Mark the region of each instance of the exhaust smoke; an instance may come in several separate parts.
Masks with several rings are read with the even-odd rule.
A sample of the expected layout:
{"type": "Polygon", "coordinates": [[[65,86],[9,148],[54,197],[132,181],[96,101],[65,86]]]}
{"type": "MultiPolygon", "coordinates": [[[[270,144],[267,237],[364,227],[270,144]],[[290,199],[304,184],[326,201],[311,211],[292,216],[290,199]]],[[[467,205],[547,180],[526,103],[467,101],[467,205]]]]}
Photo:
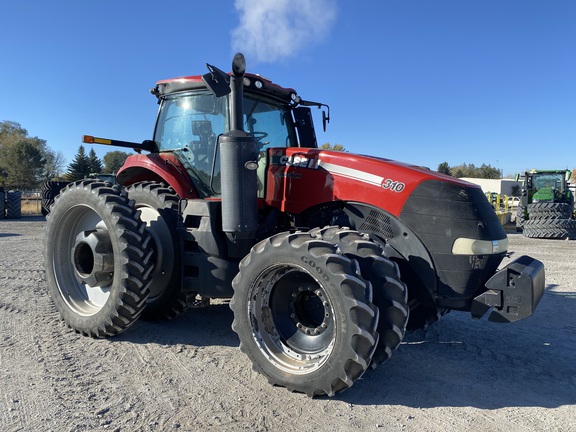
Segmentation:
{"type": "Polygon", "coordinates": [[[327,36],[336,17],[336,0],[235,0],[235,7],[240,16],[239,26],[232,31],[232,46],[233,52],[243,52],[246,56],[254,61],[264,63],[271,63],[295,56],[303,47],[319,43],[327,36]]]}

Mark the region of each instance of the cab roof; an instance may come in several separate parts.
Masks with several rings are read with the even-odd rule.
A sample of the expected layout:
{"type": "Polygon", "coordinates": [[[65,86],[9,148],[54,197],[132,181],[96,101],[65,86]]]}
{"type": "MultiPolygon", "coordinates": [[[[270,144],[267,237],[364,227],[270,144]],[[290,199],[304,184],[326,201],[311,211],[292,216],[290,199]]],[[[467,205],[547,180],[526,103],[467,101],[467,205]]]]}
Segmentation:
{"type": "MultiPolygon", "coordinates": [[[[280,99],[286,103],[293,103],[296,99],[296,91],[291,88],[284,88],[274,83],[270,80],[259,75],[246,73],[244,79],[244,89],[248,91],[274,97],[280,99]]],[[[203,81],[201,75],[195,75],[193,76],[186,76],[162,80],[158,81],[155,88],[150,91],[159,98],[163,96],[175,93],[208,88],[203,81]]]]}

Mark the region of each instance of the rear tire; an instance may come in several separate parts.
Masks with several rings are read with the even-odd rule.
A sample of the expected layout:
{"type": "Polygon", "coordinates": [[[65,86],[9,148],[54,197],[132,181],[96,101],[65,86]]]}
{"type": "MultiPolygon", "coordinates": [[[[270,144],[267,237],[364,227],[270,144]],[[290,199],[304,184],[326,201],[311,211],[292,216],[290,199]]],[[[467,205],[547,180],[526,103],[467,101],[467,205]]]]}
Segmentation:
{"type": "Polygon", "coordinates": [[[526,218],[526,213],[525,215],[526,208],[525,206],[519,205],[517,209],[516,222],[516,230],[517,232],[521,232],[524,226],[526,218]]]}
{"type": "Polygon", "coordinates": [[[49,214],[51,205],[54,203],[55,198],[65,186],[69,184],[69,182],[59,181],[46,181],[43,185],[41,195],[41,211],[44,216],[46,216],[49,214]]]}
{"type": "Polygon", "coordinates": [[[335,245],[318,239],[307,233],[281,233],[258,243],[240,263],[240,270],[233,282],[234,293],[230,306],[234,313],[233,329],[240,337],[240,348],[252,360],[254,369],[267,377],[270,383],[285,387],[291,391],[303,392],[311,397],[324,394],[331,396],[351,386],[368,368],[377,343],[378,310],[372,303],[371,286],[360,277],[356,262],[338,253],[335,245]]]}
{"type": "Polygon", "coordinates": [[[377,243],[371,240],[368,235],[363,235],[356,231],[338,227],[327,227],[327,228],[311,230],[311,234],[338,246],[347,257],[358,261],[362,276],[372,284],[373,294],[373,301],[379,310],[379,320],[377,328],[379,335],[379,341],[371,363],[371,368],[375,368],[391,357],[392,353],[400,344],[404,337],[408,320],[407,289],[405,284],[401,281],[398,266],[386,257],[383,248],[377,243]]]}
{"type": "Polygon", "coordinates": [[[44,250],[46,276],[49,293],[63,320],[76,331],[92,337],[103,337],[117,334],[127,329],[138,319],[146,304],[150,274],[153,270],[151,240],[145,229],[145,225],[139,220],[125,193],[117,186],[93,180],[75,182],[67,186],[56,199],[47,218],[47,223],[44,250]]]}
{"type": "Polygon", "coordinates": [[[173,189],[156,182],[141,182],[130,186],[127,190],[129,198],[135,201],[134,207],[140,212],[139,217],[146,225],[146,229],[153,239],[154,245],[154,270],[151,276],[151,282],[149,286],[150,294],[147,301],[147,305],[142,315],[143,320],[160,321],[174,318],[182,313],[187,307],[186,297],[182,292],[181,256],[179,240],[177,232],[178,206],[179,199],[173,189]]]}

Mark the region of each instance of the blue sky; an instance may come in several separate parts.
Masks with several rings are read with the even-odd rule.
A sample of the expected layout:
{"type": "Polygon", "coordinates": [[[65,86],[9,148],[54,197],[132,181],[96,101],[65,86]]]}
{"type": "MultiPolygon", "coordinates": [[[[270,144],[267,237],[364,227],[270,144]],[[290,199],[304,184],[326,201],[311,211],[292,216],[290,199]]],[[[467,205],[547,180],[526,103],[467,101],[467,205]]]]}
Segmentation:
{"type": "MultiPolygon", "coordinates": [[[[32,135],[46,140],[51,149],[62,152],[70,163],[84,134],[137,142],[151,138],[158,105],[149,91],[159,79],[205,73],[206,61],[228,71],[236,49],[246,54],[249,72],[259,73],[284,86],[295,88],[303,98],[330,104],[332,119],[325,134],[317,124],[319,143],[343,144],[348,151],[385,157],[434,168],[445,161],[454,166],[462,163],[489,164],[509,174],[527,169],[576,168],[576,0],[231,0],[193,1],[103,0],[97,1],[5,1],[2,8],[0,81],[2,85],[0,119],[18,122],[32,135]]],[[[112,148],[93,146],[100,157],[112,148]]]]}

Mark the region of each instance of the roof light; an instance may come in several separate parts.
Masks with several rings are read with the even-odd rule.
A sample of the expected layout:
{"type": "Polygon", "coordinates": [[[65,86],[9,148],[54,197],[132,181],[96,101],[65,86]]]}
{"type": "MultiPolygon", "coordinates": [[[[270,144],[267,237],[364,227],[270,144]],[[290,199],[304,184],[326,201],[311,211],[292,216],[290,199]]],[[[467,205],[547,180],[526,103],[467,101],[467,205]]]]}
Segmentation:
{"type": "Polygon", "coordinates": [[[261,81],[255,81],[255,83],[254,84],[257,89],[262,89],[263,85],[261,81]]]}

